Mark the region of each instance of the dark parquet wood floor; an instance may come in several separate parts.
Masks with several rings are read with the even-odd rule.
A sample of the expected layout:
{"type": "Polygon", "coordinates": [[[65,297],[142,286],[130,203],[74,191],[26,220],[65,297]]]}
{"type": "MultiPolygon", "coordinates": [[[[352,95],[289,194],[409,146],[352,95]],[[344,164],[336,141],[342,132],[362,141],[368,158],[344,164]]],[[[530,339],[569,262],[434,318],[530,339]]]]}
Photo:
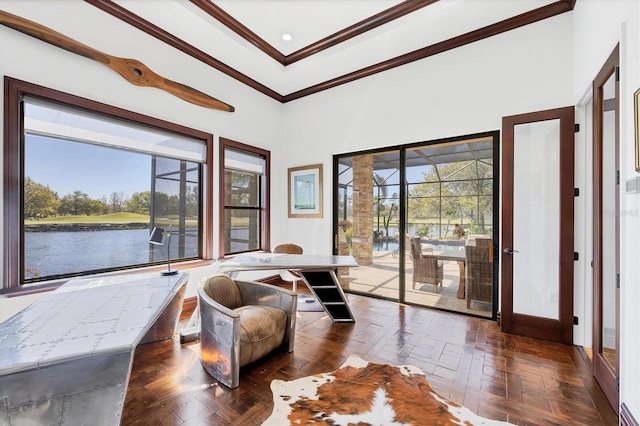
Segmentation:
{"type": "MultiPolygon", "coordinates": [[[[334,324],[322,312],[300,312],[298,317],[294,352],[278,351],[241,370],[241,386],[233,391],[220,385],[204,371],[199,362],[199,342],[180,345],[178,338],[139,346],[136,353],[122,418],[122,425],[259,425],[271,414],[272,398],[269,385],[272,379],[288,380],[337,369],[351,353],[371,362],[415,365],[425,372],[431,385],[441,396],[464,405],[480,415],[521,425],[617,425],[617,418],[576,347],[501,333],[495,322],[348,294],[356,324],[334,324]]],[[[186,319],[191,312],[183,312],[186,319]]]]}

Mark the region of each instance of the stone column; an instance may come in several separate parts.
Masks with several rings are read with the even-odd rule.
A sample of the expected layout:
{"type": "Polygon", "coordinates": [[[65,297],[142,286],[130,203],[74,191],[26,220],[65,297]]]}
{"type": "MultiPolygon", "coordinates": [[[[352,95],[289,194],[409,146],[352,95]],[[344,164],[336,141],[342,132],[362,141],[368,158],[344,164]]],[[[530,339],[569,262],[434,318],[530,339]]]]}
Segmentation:
{"type": "MultiPolygon", "coordinates": [[[[338,255],[350,255],[350,249],[346,237],[345,232],[342,227],[338,226],[338,255]]],[[[349,268],[345,267],[337,268],[337,276],[340,284],[343,289],[348,289],[350,281],[349,280],[349,268]]]]}
{"type": "Polygon", "coordinates": [[[372,259],[373,245],[373,157],[370,153],[366,155],[358,155],[353,157],[353,217],[352,250],[353,256],[360,265],[369,265],[373,263],[372,259]]]}

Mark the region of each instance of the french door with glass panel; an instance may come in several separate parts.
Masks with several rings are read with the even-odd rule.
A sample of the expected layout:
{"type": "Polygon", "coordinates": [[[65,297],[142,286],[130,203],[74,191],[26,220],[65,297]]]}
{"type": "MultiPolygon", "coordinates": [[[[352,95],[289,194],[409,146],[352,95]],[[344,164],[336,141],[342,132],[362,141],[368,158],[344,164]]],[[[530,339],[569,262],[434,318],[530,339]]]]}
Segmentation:
{"type": "Polygon", "coordinates": [[[619,128],[618,124],[619,94],[618,74],[619,58],[617,46],[593,82],[593,281],[593,373],[615,411],[617,412],[619,396],[617,382],[619,375],[619,309],[620,237],[619,160],[619,128]]]}
{"type": "Polygon", "coordinates": [[[502,271],[501,326],[502,331],[571,344],[573,339],[574,185],[574,107],[561,108],[512,116],[503,118],[502,271]]]}

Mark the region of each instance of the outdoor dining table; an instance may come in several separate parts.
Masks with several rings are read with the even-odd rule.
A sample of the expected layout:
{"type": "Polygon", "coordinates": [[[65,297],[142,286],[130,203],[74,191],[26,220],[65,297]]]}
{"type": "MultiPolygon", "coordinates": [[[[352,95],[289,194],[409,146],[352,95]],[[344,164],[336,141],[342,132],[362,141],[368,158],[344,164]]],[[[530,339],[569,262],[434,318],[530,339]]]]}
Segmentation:
{"type": "Polygon", "coordinates": [[[459,269],[459,284],[456,296],[459,299],[465,299],[465,286],[466,264],[466,257],[465,252],[463,247],[462,247],[458,249],[450,249],[439,252],[434,251],[433,253],[439,260],[448,261],[456,261],[458,265],[459,269]]]}

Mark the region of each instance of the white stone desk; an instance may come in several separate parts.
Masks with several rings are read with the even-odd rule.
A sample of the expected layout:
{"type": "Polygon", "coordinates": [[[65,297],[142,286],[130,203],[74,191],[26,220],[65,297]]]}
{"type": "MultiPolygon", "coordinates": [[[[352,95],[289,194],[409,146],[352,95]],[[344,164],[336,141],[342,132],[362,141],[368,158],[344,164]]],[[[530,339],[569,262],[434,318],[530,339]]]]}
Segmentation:
{"type": "Polygon", "coordinates": [[[174,335],[181,311],[188,274],[184,273],[167,277],[154,273],[71,280],[17,314],[0,324],[0,424],[22,424],[119,425],[135,349],[138,344],[170,338],[174,335]]]}

